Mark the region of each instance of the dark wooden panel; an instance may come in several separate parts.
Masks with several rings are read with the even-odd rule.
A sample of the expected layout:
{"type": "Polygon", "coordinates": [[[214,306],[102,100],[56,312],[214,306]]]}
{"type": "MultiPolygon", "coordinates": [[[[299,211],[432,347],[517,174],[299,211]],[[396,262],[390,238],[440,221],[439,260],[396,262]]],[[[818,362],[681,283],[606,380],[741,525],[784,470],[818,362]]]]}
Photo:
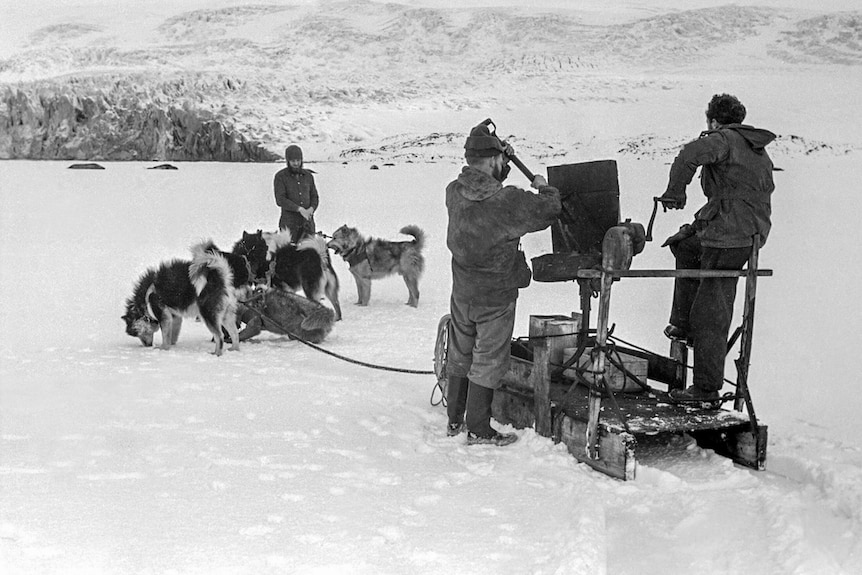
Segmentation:
{"type": "Polygon", "coordinates": [[[540,282],[549,282],[572,281],[578,279],[578,273],[580,269],[590,268],[601,264],[601,254],[583,254],[572,252],[562,252],[558,253],[545,254],[531,259],[533,279],[540,282]]]}
{"type": "Polygon", "coordinates": [[[569,452],[581,462],[585,463],[595,469],[613,477],[624,480],[631,480],[635,478],[636,470],[636,462],[634,454],[636,440],[631,434],[600,430],[598,441],[598,459],[592,459],[588,457],[586,449],[586,423],[571,418],[563,414],[559,414],[555,419],[555,439],[565,444],[569,452]]]}
{"type": "Polygon", "coordinates": [[[612,159],[548,167],[548,183],[559,189],[563,198],[563,210],[557,222],[551,225],[553,252],[601,253],[601,246],[605,231],[619,223],[620,218],[618,174],[616,162],[612,159]]]}
{"type": "Polygon", "coordinates": [[[737,463],[758,470],[765,469],[768,430],[766,425],[758,425],[757,433],[752,432],[750,428],[737,430],[705,430],[692,433],[700,446],[707,449],[712,449],[717,453],[731,459],[737,463]]]}

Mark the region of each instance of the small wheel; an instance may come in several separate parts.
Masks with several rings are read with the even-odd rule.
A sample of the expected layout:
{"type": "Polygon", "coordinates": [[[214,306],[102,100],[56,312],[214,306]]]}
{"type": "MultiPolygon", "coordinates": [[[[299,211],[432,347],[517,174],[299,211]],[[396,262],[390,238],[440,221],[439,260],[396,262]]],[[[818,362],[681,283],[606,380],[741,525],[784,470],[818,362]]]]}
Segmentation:
{"type": "Polygon", "coordinates": [[[450,314],[443,315],[438,324],[434,355],[434,372],[437,378],[436,386],[440,388],[445,403],[447,395],[448,388],[447,365],[447,359],[449,332],[450,314]]]}

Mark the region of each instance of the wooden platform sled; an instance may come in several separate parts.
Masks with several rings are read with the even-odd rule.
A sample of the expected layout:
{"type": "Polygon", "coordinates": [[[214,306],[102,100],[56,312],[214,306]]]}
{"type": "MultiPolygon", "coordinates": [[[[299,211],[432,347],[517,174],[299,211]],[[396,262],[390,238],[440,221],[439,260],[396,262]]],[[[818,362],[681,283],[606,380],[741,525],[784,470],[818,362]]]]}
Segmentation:
{"type": "MultiPolygon", "coordinates": [[[[565,216],[554,233],[555,253],[532,260],[534,277],[538,281],[577,281],[580,289],[580,307],[578,333],[563,334],[550,332],[542,336],[513,341],[510,367],[494,397],[492,411],[495,420],[519,428],[533,428],[541,435],[565,444],[573,457],[608,475],[624,480],[635,479],[637,445],[647,437],[689,433],[699,444],[744,466],[759,470],[766,468],[767,427],[757,420],[748,387],[748,370],[751,354],[757,277],[772,276],[771,270],[759,270],[757,238],[745,271],[663,270],[630,270],[631,256],[621,262],[618,253],[611,257],[599,237],[608,231],[607,224],[580,237],[570,231],[582,228],[566,225],[565,216]],[[739,341],[739,357],[735,360],[737,376],[731,409],[704,409],[698,405],[684,406],[669,404],[665,392],[686,386],[688,350],[684,341],[671,340],[669,357],[616,344],[609,330],[611,287],[616,280],[647,277],[687,278],[742,277],[746,280],[743,319],[728,343],[728,352],[739,341]],[[647,361],[646,381],[638,382],[649,389],[635,393],[612,392],[607,373],[612,363],[625,372],[617,351],[647,361]],[[560,347],[570,346],[574,336],[577,346],[576,356],[560,363],[560,347]],[[598,290],[599,303],[596,329],[590,329],[591,299],[598,290]],[[587,368],[576,370],[573,378],[571,367],[586,353],[590,359],[587,368]]],[[[563,166],[556,173],[549,167],[549,180],[563,191],[567,182],[576,182],[579,193],[588,192],[587,200],[568,197],[579,204],[568,212],[581,214],[591,204],[605,203],[607,209],[618,211],[615,163],[595,162],[586,164],[563,166]],[[611,181],[609,195],[600,200],[601,186],[611,181]],[[597,182],[596,187],[584,186],[584,182],[597,182]]],[[[441,388],[445,389],[445,358],[448,315],[441,320],[435,357],[435,368],[441,388]]],[[[619,222],[618,212],[609,219],[605,216],[593,220],[619,222]]]]}
{"type": "MultiPolygon", "coordinates": [[[[756,257],[752,257],[749,270],[716,272],[665,270],[580,270],[580,280],[599,278],[602,282],[597,330],[581,329],[584,353],[602,349],[606,351],[592,354],[591,368],[575,379],[562,374],[567,365],[550,361],[556,344],[555,337],[531,338],[527,343],[513,342],[510,368],[494,397],[493,415],[496,420],[520,428],[533,427],[538,434],[563,443],[577,459],[606,474],[626,481],[636,477],[636,452],[638,441],[648,437],[688,433],[696,439],[698,444],[745,466],[759,470],[766,468],[767,427],[757,421],[748,389],[747,374],[751,349],[756,277],[771,275],[771,270],[756,270],[756,257]],[[677,277],[681,275],[692,277],[746,277],[745,308],[742,324],[737,332],[741,337],[735,396],[732,409],[705,409],[698,405],[684,406],[670,404],[662,392],[685,387],[688,350],[682,341],[671,341],[671,358],[619,345],[608,346],[608,314],[611,282],[617,277],[677,277]],[[654,391],[631,393],[611,392],[604,375],[606,367],[617,351],[647,360],[647,383],[654,391]]],[[[588,326],[589,309],[582,309],[581,316],[588,326]]]]}

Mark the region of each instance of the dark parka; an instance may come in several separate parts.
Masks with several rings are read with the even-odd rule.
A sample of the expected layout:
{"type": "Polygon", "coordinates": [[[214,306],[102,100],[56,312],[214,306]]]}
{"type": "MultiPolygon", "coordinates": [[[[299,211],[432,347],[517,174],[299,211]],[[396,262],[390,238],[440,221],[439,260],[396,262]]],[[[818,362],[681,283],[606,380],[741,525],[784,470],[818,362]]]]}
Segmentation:
{"type": "Polygon", "coordinates": [[[274,178],[274,192],[276,204],[282,209],[278,228],[302,229],[306,219],[297,211],[301,207],[318,209],[319,199],[313,176],[309,171],[302,168],[296,170],[286,167],[277,172],[274,178]]]}
{"type": "Polygon", "coordinates": [[[537,195],[513,186],[504,186],[490,175],[466,165],[457,179],[449,184],[446,190],[446,203],[449,217],[447,237],[447,245],[452,254],[453,298],[457,301],[479,306],[495,306],[507,304],[517,299],[518,289],[528,285],[531,278],[530,270],[518,246],[520,238],[527,233],[539,231],[548,227],[557,217],[561,209],[560,197],[557,189],[550,186],[542,187],[537,195]]]}
{"type": "Polygon", "coordinates": [[[685,188],[691,181],[698,166],[703,166],[701,172],[701,186],[708,202],[695,214],[694,228],[703,246],[715,248],[735,248],[752,246],[752,235],[760,234],[761,244],[765,242],[771,227],[771,195],[774,189],[772,174],[773,164],[764,147],[777,137],[772,132],[741,124],[727,124],[718,129],[703,132],[699,138],[685,145],[675,159],[670,171],[669,182],[664,198],[682,200],[686,198],[685,188]]]}

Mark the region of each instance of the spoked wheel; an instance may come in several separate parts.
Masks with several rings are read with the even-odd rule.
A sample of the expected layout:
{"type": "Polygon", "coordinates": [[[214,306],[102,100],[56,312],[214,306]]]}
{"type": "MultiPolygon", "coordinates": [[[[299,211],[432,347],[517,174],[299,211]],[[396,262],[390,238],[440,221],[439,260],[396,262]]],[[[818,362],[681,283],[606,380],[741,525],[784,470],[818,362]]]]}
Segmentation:
{"type": "Polygon", "coordinates": [[[438,323],[434,354],[434,372],[437,379],[432,395],[431,401],[432,405],[446,404],[448,388],[447,365],[447,359],[449,332],[450,314],[443,315],[438,323]],[[441,395],[440,399],[435,401],[435,397],[438,390],[439,389],[441,395]]]}

